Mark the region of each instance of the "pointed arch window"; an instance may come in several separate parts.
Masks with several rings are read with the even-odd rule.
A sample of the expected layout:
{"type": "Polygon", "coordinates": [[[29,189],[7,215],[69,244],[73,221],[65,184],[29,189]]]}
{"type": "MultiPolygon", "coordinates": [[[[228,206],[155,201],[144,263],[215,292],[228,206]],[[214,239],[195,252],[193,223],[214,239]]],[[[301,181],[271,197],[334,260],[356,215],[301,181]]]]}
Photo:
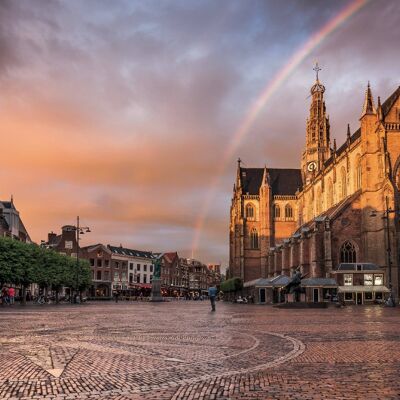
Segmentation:
{"type": "Polygon", "coordinates": [[[254,219],[254,208],[252,204],[247,204],[246,209],[246,217],[249,219],[254,219]]]}
{"type": "Polygon", "coordinates": [[[340,262],[343,263],[353,263],[357,262],[356,251],[354,244],[349,241],[345,241],[342,245],[340,249],[340,262]]]}
{"type": "Polygon", "coordinates": [[[356,166],[356,190],[360,189],[361,188],[362,174],[361,163],[361,159],[358,159],[356,166]]]}
{"type": "Polygon", "coordinates": [[[292,219],[293,217],[293,210],[290,204],[287,204],[285,207],[285,218],[292,219]]]}
{"type": "Polygon", "coordinates": [[[274,214],[275,218],[280,218],[281,214],[280,206],[277,203],[274,207],[274,214]]]}
{"type": "Polygon", "coordinates": [[[254,249],[258,249],[259,247],[259,240],[258,233],[256,229],[257,228],[252,228],[250,236],[251,248],[254,249]]]}
{"type": "Polygon", "coordinates": [[[344,199],[347,195],[347,188],[346,175],[346,171],[344,167],[342,167],[341,172],[341,198],[344,199]]]}
{"type": "Polygon", "coordinates": [[[327,208],[329,208],[333,206],[333,184],[331,179],[329,177],[327,188],[327,198],[326,200],[327,208]]]}

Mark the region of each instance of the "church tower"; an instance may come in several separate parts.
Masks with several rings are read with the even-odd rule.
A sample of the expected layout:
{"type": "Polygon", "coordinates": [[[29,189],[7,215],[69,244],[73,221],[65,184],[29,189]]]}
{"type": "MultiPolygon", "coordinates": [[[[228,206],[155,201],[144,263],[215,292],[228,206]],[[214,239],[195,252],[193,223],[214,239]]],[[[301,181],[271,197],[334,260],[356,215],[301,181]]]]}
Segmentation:
{"type": "Polygon", "coordinates": [[[324,163],[330,156],[329,118],[326,113],[326,108],[323,96],[325,88],[319,80],[318,72],[321,70],[317,63],[314,69],[316,72],[316,81],[311,88],[311,93],[312,99],[310,109],[310,114],[307,120],[306,129],[306,146],[302,156],[302,161],[301,165],[303,181],[306,185],[309,183],[317,172],[322,169],[324,163]]]}

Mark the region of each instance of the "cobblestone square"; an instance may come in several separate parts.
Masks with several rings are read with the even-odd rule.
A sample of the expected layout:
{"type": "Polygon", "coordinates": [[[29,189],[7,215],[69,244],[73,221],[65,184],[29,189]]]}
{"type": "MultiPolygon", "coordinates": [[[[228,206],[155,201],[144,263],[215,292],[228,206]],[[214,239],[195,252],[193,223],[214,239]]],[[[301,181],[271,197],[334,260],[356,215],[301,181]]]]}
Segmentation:
{"type": "Polygon", "coordinates": [[[166,303],[95,303],[78,306],[65,305],[53,306],[4,307],[0,311],[0,399],[280,399],[400,399],[400,338],[399,334],[400,310],[377,307],[349,307],[342,309],[279,309],[267,306],[237,305],[219,302],[216,313],[210,313],[208,302],[181,301],[166,303]]]}

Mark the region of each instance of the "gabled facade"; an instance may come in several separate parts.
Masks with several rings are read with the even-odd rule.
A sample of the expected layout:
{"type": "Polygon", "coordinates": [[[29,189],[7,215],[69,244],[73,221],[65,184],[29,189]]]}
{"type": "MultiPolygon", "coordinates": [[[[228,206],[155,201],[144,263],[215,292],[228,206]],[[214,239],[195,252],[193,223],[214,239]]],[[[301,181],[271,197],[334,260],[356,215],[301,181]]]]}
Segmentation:
{"type": "Polygon", "coordinates": [[[16,208],[14,204],[13,198],[9,201],[0,201],[0,236],[7,236],[25,242],[31,242],[30,237],[20,217],[20,213],[16,208]]]}
{"type": "MultiPolygon", "coordinates": [[[[272,277],[281,273],[289,275],[298,267],[310,278],[319,277],[332,277],[339,264],[345,262],[373,263],[385,272],[385,284],[389,285],[388,278],[387,231],[384,218],[387,200],[390,209],[400,209],[400,86],[382,105],[379,98],[375,107],[370,85],[368,84],[360,118],[360,126],[354,133],[348,126],[346,142],[337,148],[335,139],[331,145],[331,136],[324,98],[325,87],[320,82],[318,78],[311,89],[310,115],[306,123],[305,147],[301,155],[300,170],[262,168],[242,168],[239,161],[231,206],[230,231],[230,276],[241,276],[246,282],[254,279],[272,277]]],[[[389,213],[389,235],[391,243],[391,271],[393,290],[398,294],[398,241],[400,225],[395,213],[389,213]]]]}

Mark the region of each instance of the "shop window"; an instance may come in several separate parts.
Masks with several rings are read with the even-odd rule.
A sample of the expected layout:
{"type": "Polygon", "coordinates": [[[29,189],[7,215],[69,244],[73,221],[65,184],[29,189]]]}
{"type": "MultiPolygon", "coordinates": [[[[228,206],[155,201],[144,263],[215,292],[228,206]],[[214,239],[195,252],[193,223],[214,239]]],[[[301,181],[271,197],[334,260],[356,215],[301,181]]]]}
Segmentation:
{"type": "Polygon", "coordinates": [[[373,285],[373,275],[371,274],[364,274],[364,284],[365,286],[369,286],[373,285]]]}
{"type": "Polygon", "coordinates": [[[353,275],[351,274],[344,274],[344,285],[347,286],[352,286],[353,284],[353,275]]]}
{"type": "Polygon", "coordinates": [[[383,299],[383,295],[382,292],[376,292],[375,295],[375,299],[377,300],[381,300],[383,299]]]}
{"type": "Polygon", "coordinates": [[[374,285],[381,286],[383,285],[383,274],[375,274],[374,277],[374,285]]]}
{"type": "Polygon", "coordinates": [[[364,294],[364,299],[367,300],[371,300],[373,299],[372,292],[367,292],[365,293],[364,294]]]}
{"type": "Polygon", "coordinates": [[[345,293],[344,299],[348,301],[351,300],[353,300],[353,293],[345,293]]]}

